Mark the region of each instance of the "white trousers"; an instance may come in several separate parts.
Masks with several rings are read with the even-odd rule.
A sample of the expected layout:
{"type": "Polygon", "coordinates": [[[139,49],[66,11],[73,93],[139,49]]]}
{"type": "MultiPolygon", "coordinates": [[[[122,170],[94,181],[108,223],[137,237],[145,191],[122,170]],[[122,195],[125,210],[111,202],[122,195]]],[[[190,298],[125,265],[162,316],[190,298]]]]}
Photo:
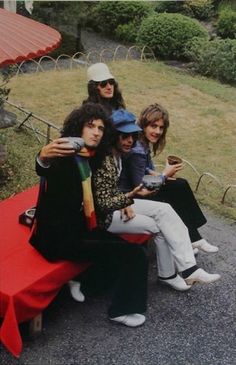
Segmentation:
{"type": "Polygon", "coordinates": [[[156,254],[158,271],[158,275],[165,278],[173,275],[176,271],[181,272],[197,264],[194,256],[192,247],[187,228],[181,219],[169,204],[165,203],[148,200],[139,199],[135,199],[132,207],[136,215],[134,218],[126,222],[121,219],[121,214],[119,210],[114,212],[112,222],[108,229],[109,232],[118,234],[125,233],[149,233],[153,235],[156,248],[156,254]]]}

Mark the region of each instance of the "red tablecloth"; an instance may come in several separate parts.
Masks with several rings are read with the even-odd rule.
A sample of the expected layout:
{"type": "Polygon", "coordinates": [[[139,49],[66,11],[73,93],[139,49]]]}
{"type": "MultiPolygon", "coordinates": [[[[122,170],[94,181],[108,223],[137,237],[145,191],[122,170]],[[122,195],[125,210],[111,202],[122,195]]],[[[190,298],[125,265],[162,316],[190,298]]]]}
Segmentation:
{"type": "MultiPolygon", "coordinates": [[[[14,356],[19,357],[22,350],[22,341],[18,325],[19,323],[30,320],[43,311],[55,297],[62,286],[69,280],[87,268],[89,263],[76,264],[68,261],[63,261],[56,263],[48,263],[28,242],[30,232],[29,228],[18,223],[18,218],[21,213],[35,204],[39,187],[35,186],[0,203],[0,316],[3,320],[0,330],[0,340],[5,346],[14,356]]],[[[146,234],[140,235],[125,234],[121,236],[126,240],[140,244],[144,243],[151,236],[146,234]]]]}
{"type": "Polygon", "coordinates": [[[20,213],[34,205],[36,201],[38,187],[34,187],[13,197],[0,202],[0,316],[3,320],[0,330],[0,340],[11,353],[18,357],[22,350],[22,341],[19,330],[18,325],[21,322],[27,321],[33,318],[49,305],[60,289],[67,281],[82,271],[87,268],[88,264],[76,264],[65,261],[57,263],[48,263],[28,242],[30,231],[28,227],[18,224],[18,217],[20,213]]]}

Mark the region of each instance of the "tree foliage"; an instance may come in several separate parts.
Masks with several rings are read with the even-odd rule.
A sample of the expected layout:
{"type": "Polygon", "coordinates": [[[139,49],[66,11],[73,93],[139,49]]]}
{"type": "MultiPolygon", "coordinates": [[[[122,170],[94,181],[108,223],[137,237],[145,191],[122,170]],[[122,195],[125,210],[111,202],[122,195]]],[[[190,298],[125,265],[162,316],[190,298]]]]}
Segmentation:
{"type": "Polygon", "coordinates": [[[34,1],[34,7],[32,17],[37,20],[45,24],[49,25],[58,29],[62,35],[62,44],[58,50],[54,51],[54,54],[59,54],[64,53],[73,54],[78,51],[84,51],[83,46],[81,42],[81,28],[86,26],[92,19],[92,9],[96,6],[96,2],[84,1],[34,1]]]}
{"type": "Polygon", "coordinates": [[[138,1],[100,1],[96,9],[97,13],[97,21],[96,19],[97,26],[103,33],[108,34],[114,34],[118,26],[129,25],[127,24],[131,23],[136,26],[139,26],[140,22],[153,10],[148,2],[138,1]]]}

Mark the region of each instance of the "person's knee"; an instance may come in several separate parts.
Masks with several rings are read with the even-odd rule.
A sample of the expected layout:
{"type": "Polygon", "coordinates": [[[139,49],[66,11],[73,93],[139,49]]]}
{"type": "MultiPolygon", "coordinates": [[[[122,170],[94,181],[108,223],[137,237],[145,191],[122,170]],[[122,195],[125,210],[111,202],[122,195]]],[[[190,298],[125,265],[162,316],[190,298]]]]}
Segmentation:
{"type": "Polygon", "coordinates": [[[180,178],[176,179],[175,183],[175,187],[182,190],[183,189],[189,188],[189,184],[187,180],[183,178],[180,178]]]}
{"type": "Polygon", "coordinates": [[[172,206],[168,203],[164,203],[163,202],[162,207],[163,212],[168,213],[166,214],[171,214],[173,210],[172,206]]]}

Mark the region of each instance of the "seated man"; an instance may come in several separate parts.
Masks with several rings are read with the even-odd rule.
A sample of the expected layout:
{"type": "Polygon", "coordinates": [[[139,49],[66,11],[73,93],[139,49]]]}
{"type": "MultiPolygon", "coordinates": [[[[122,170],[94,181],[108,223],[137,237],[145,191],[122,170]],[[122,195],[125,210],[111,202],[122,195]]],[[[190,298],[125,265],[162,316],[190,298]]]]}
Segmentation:
{"type": "Polygon", "coordinates": [[[140,129],[135,123],[135,116],[122,108],[113,112],[112,117],[115,129],[113,137],[111,140],[111,148],[101,165],[93,175],[94,194],[96,211],[100,227],[105,229],[109,232],[118,234],[125,233],[142,233],[147,232],[153,234],[156,247],[158,272],[160,281],[178,290],[188,290],[192,284],[196,282],[205,283],[210,283],[219,279],[221,275],[215,274],[210,274],[202,269],[197,267],[187,227],[169,204],[143,199],[133,199],[138,195],[144,197],[154,193],[139,185],[127,193],[123,193],[118,187],[119,179],[122,169],[122,155],[129,152],[137,140],[140,129]]]}
{"type": "Polygon", "coordinates": [[[91,188],[91,175],[90,164],[96,166],[98,161],[103,160],[112,124],[104,108],[98,104],[88,103],[73,111],[66,119],[61,134],[62,138],[58,138],[42,148],[36,160],[36,173],[44,179],[43,188],[40,195],[36,212],[36,218],[30,242],[48,261],[67,260],[78,262],[92,262],[103,269],[105,273],[112,270],[115,276],[112,301],[108,313],[111,320],[133,327],[143,324],[146,318],[143,314],[146,310],[147,274],[147,259],[145,251],[142,245],[131,244],[112,234],[97,227],[91,188]],[[69,137],[81,137],[79,145],[75,146],[70,143],[69,137]],[[84,143],[85,147],[81,147],[84,143]]]}

